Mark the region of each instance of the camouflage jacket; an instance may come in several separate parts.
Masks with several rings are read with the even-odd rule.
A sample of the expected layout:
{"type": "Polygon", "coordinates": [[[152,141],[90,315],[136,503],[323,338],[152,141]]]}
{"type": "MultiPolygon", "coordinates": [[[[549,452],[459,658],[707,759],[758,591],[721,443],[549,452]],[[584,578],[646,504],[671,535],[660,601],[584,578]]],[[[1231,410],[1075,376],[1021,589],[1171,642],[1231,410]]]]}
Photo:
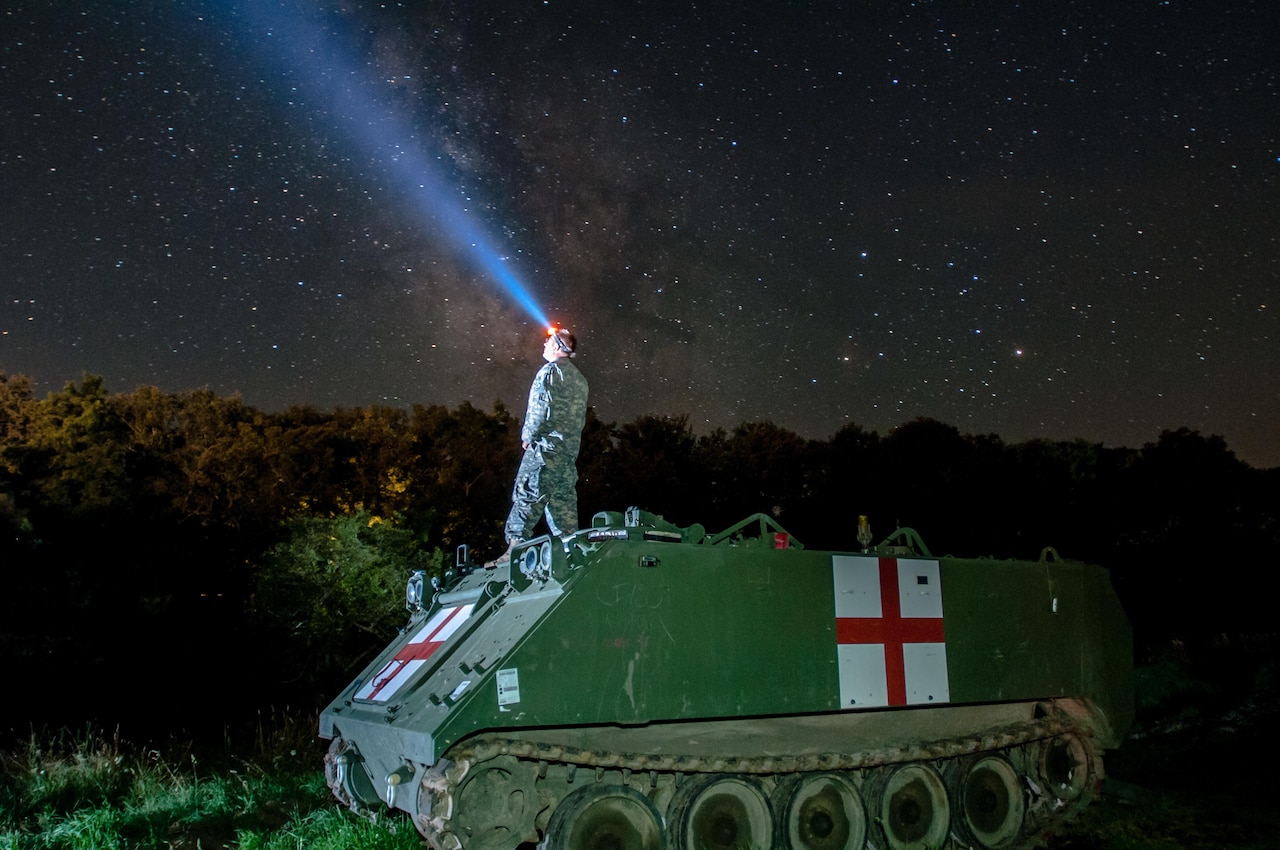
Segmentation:
{"type": "Polygon", "coordinates": [[[522,442],[538,446],[544,451],[562,452],[574,458],[578,452],[586,413],[588,397],[588,382],[573,362],[563,357],[547,363],[539,369],[531,385],[526,414],[521,433],[522,442]]]}

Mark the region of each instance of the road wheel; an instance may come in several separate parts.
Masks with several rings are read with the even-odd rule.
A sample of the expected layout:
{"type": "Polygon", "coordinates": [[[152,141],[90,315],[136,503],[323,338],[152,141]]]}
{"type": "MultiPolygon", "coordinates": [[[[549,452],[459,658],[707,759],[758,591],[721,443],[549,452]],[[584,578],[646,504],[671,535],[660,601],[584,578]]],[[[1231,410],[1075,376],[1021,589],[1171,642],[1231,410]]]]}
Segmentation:
{"type": "Polygon", "coordinates": [[[872,772],[865,788],[868,812],[883,841],[882,845],[892,850],[943,846],[949,834],[950,810],[945,786],[938,772],[927,764],[905,764],[880,768],[872,772]]]}
{"type": "Polygon", "coordinates": [[[547,830],[545,850],[662,850],[662,830],[658,813],[648,799],[633,789],[618,785],[596,785],[580,789],[562,800],[553,813],[547,830]]]}
{"type": "Polygon", "coordinates": [[[1016,840],[1023,830],[1026,808],[1023,788],[1018,774],[1008,760],[998,755],[988,754],[957,760],[948,764],[944,774],[953,808],[953,826],[965,841],[976,846],[995,849],[1006,847],[1016,840]]]}
{"type": "Polygon", "coordinates": [[[780,784],[773,794],[774,810],[777,814],[777,832],[774,846],[802,850],[863,850],[867,835],[867,817],[860,795],[851,782],[836,774],[812,774],[794,777],[780,784]]]}
{"type": "Polygon", "coordinates": [[[668,836],[669,850],[740,850],[744,848],[768,848],[772,845],[773,825],[769,805],[758,785],[749,778],[720,775],[714,775],[700,780],[691,780],[677,790],[672,800],[668,824],[674,825],[668,836]]]}

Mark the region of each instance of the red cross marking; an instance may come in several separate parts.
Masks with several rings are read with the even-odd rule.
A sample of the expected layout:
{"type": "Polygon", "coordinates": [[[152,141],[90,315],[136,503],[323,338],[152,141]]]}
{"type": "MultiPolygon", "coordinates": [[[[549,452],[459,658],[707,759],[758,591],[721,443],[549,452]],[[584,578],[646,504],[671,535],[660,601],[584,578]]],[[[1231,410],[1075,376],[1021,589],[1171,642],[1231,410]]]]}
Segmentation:
{"type": "Polygon", "coordinates": [[[880,558],[878,563],[882,612],[882,618],[836,618],[837,644],[880,644],[884,645],[888,700],[888,705],[907,705],[903,645],[909,643],[944,642],[943,618],[910,618],[901,616],[897,562],[895,558],[880,558]]]}
{"type": "Polygon", "coordinates": [[[377,674],[372,683],[372,690],[366,698],[377,699],[380,691],[408,664],[413,661],[426,661],[443,645],[444,640],[433,640],[436,636],[445,631],[449,623],[463,610],[469,610],[467,606],[456,606],[449,610],[447,614],[435,628],[421,640],[416,637],[400,650],[388,664],[377,674]]]}

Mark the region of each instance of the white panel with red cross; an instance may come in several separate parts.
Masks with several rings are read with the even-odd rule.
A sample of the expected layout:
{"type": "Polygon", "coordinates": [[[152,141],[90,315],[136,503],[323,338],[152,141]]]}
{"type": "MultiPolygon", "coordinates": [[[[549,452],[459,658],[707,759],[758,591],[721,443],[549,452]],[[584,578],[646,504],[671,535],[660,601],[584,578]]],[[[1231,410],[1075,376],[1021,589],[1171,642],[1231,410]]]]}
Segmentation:
{"type": "Polygon", "coordinates": [[[439,647],[452,636],[471,614],[473,604],[441,608],[421,627],[404,647],[374,676],[359,689],[355,696],[358,699],[382,702],[389,700],[409,681],[439,647]]]}
{"type": "Polygon", "coordinates": [[[862,708],[949,702],[942,592],[937,560],[857,557],[833,555],[833,569],[840,704],[841,708],[862,708]]]}

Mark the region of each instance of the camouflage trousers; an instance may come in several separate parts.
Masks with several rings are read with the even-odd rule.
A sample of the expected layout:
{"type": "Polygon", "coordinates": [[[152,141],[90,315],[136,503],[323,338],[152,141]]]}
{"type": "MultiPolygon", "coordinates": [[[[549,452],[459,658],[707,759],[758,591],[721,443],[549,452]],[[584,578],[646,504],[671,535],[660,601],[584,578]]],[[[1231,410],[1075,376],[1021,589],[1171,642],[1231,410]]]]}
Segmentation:
{"type": "Polygon", "coordinates": [[[545,515],[549,529],[557,536],[566,536],[578,530],[576,486],[577,479],[576,458],[559,452],[546,451],[535,445],[525,451],[513,488],[512,507],[505,526],[505,534],[508,541],[530,539],[541,516],[545,515]]]}

